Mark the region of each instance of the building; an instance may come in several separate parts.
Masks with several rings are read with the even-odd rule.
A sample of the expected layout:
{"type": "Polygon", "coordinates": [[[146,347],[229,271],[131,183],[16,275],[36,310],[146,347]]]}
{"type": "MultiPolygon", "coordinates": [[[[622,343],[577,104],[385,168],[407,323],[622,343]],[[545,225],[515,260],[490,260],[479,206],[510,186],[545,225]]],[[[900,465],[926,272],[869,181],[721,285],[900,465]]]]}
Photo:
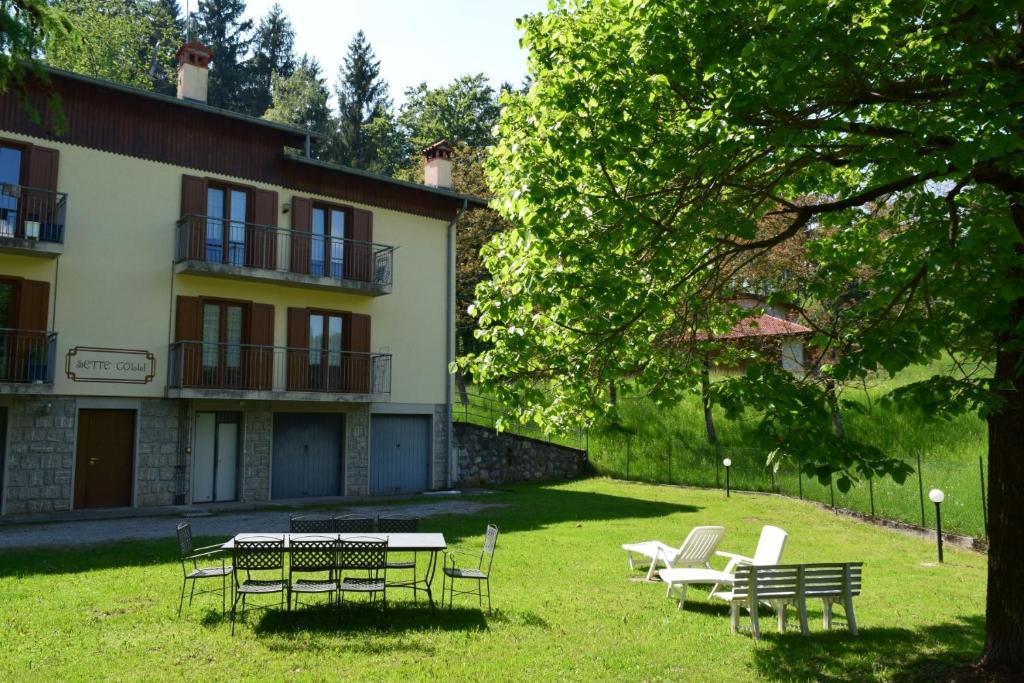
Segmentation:
{"type": "Polygon", "coordinates": [[[450,191],[451,150],[444,143],[426,151],[429,186],[402,182],[310,159],[308,132],[209,107],[205,103],[210,51],[193,42],[180,50],[178,99],[56,70],[49,71],[50,84],[30,83],[28,101],[43,118],[37,124],[16,94],[0,95],[0,512],[7,515],[100,507],[155,506],[409,492],[445,487],[457,476],[450,454],[448,363],[453,354],[454,230],[459,211],[480,201],[450,191]],[[57,94],[66,124],[56,133],[49,103],[57,94]]]}

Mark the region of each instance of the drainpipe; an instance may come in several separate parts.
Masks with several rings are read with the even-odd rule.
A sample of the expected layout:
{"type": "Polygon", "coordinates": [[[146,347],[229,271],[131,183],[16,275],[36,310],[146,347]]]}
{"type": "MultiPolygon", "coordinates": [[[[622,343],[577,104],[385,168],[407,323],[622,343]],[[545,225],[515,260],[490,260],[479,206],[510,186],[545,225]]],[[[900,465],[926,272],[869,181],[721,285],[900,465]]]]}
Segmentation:
{"type": "Polygon", "coordinates": [[[446,488],[451,488],[454,481],[456,465],[453,460],[453,428],[452,375],[449,368],[454,359],[455,345],[453,316],[454,302],[453,290],[455,281],[454,262],[454,251],[455,229],[459,216],[468,209],[468,200],[464,199],[463,204],[447,227],[446,272],[446,322],[445,335],[446,351],[445,382],[446,391],[447,467],[446,488]]]}
{"type": "Polygon", "coordinates": [[[304,157],[307,159],[311,159],[311,136],[307,134],[304,141],[304,157]]]}

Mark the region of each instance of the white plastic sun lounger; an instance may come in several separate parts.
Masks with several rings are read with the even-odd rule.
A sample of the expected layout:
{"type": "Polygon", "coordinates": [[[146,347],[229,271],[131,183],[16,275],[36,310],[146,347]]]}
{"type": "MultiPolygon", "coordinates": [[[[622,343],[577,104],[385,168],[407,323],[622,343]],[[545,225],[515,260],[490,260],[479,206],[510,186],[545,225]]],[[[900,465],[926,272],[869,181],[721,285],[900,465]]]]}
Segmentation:
{"type": "Polygon", "coordinates": [[[695,566],[710,568],[710,559],[725,533],[724,526],[700,526],[692,529],[680,547],[674,548],[659,541],[648,541],[631,544],[623,544],[622,547],[627,553],[630,570],[635,572],[634,554],[649,558],[650,562],[646,578],[653,581],[660,561],[667,568],[695,566]]]}

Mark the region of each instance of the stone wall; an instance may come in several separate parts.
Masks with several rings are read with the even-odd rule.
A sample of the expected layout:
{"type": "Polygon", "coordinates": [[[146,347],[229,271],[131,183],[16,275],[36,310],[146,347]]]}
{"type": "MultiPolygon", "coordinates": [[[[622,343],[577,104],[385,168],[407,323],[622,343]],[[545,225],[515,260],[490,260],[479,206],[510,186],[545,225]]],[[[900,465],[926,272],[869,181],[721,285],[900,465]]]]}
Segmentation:
{"type": "Polygon", "coordinates": [[[8,407],[8,447],[6,453],[6,472],[4,478],[4,510],[6,514],[41,513],[69,510],[72,501],[76,403],[74,399],[51,396],[19,397],[8,407]]]}
{"type": "Polygon", "coordinates": [[[455,454],[458,464],[458,483],[465,485],[541,481],[553,481],[571,479],[581,476],[586,471],[586,452],[512,434],[499,433],[492,429],[464,423],[455,423],[453,431],[455,454]]]}
{"type": "Polygon", "coordinates": [[[172,400],[142,400],[138,420],[138,452],[137,463],[138,471],[135,478],[136,494],[136,504],[142,507],[171,505],[175,503],[176,480],[181,412],[179,402],[172,400]]]}
{"type": "Polygon", "coordinates": [[[269,409],[248,408],[245,412],[243,418],[244,435],[241,462],[242,471],[240,500],[247,502],[258,502],[268,500],[270,495],[270,476],[273,420],[272,413],[269,409]]]}
{"type": "Polygon", "coordinates": [[[355,404],[347,409],[344,419],[345,438],[344,453],[345,473],[344,477],[345,495],[354,496],[361,496],[368,495],[369,489],[369,443],[370,409],[368,404],[355,404]]]}
{"type": "Polygon", "coordinates": [[[435,490],[447,487],[448,471],[448,453],[447,444],[448,440],[447,417],[447,404],[436,404],[432,422],[433,427],[432,452],[432,477],[431,488],[435,490]]]}

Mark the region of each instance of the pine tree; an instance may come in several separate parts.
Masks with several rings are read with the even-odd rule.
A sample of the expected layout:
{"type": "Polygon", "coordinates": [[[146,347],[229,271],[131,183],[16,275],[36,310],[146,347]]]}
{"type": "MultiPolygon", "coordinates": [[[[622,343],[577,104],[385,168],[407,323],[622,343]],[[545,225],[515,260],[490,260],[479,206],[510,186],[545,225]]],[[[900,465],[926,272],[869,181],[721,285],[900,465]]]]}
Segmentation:
{"type": "Polygon", "coordinates": [[[274,72],[271,82],[272,103],[262,118],[303,128],[321,135],[321,139],[313,144],[312,153],[318,158],[322,158],[329,144],[333,128],[335,124],[328,102],[330,95],[318,61],[304,54],[291,74],[286,77],[274,72]]]}
{"type": "Polygon", "coordinates": [[[389,115],[391,108],[387,83],[380,78],[380,65],[364,33],[360,30],[350,43],[343,65],[339,71],[339,79],[336,89],[339,113],[338,128],[332,155],[337,162],[364,169],[370,168],[376,161],[375,149],[367,129],[377,118],[389,115]]]}
{"type": "Polygon", "coordinates": [[[253,38],[253,54],[250,64],[250,75],[246,85],[248,90],[247,105],[248,113],[261,116],[272,104],[272,79],[275,74],[284,78],[289,77],[295,69],[294,41],[295,34],[290,21],[280,5],[275,3],[261,20],[253,38]]]}
{"type": "Polygon", "coordinates": [[[176,93],[176,68],[175,59],[178,49],[185,41],[185,23],[178,0],[156,0],[153,7],[154,27],[154,35],[150,42],[151,56],[149,75],[155,91],[172,96],[176,93]],[[171,45],[162,45],[161,36],[173,36],[171,45]]]}
{"type": "Polygon", "coordinates": [[[245,92],[248,69],[247,58],[251,42],[252,20],[242,20],[245,9],[245,0],[199,0],[197,11],[192,15],[191,38],[200,41],[213,51],[214,57],[210,73],[208,102],[212,105],[236,111],[246,112],[245,92]]]}

